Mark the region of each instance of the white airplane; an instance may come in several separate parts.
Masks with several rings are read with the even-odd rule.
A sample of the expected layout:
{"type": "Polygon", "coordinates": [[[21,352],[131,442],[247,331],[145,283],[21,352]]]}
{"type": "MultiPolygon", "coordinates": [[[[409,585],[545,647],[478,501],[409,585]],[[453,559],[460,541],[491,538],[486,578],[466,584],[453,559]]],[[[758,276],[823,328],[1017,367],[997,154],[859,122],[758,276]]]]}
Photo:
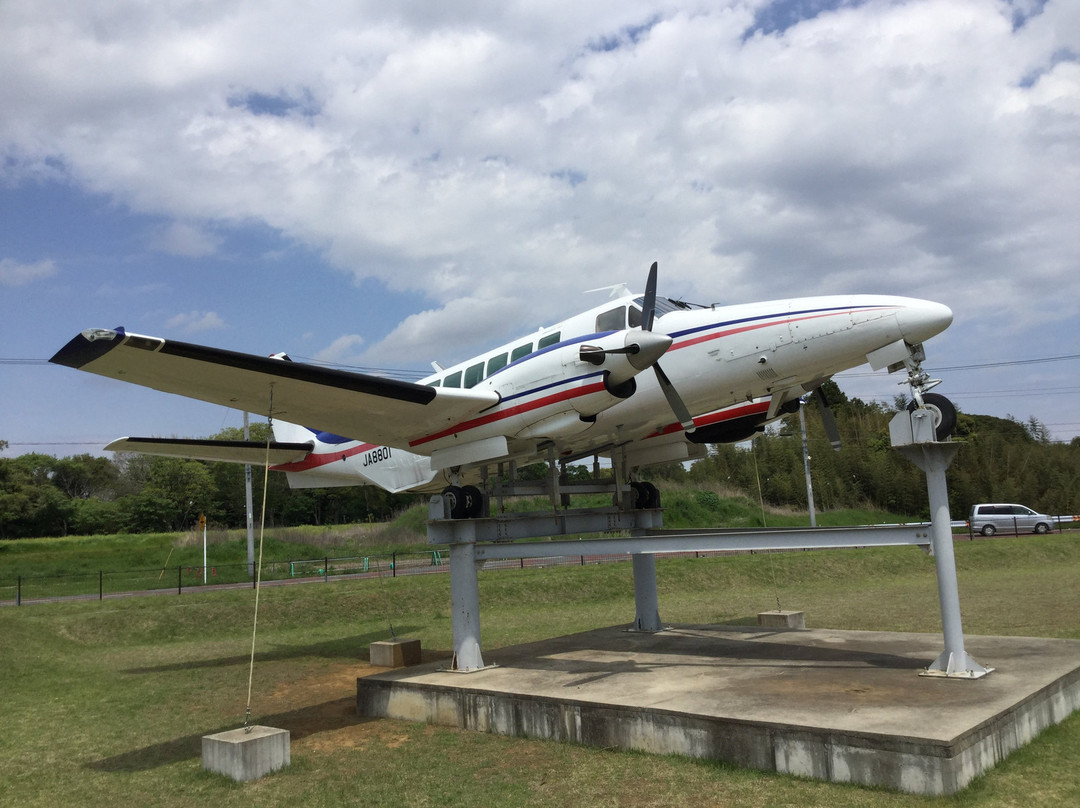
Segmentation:
{"type": "MultiPolygon", "coordinates": [[[[264,443],[126,437],[109,444],[106,449],[255,464],[286,472],[293,488],[374,484],[392,492],[441,492],[449,499],[455,519],[484,513],[483,493],[476,485],[488,468],[503,462],[570,462],[592,456],[610,457],[621,475],[634,482],[642,466],[704,457],[707,444],[745,440],[775,419],[798,410],[803,398],[837,373],[869,362],[873,369],[907,370],[914,406],[931,410],[940,440],[953,430],[956,411],[946,398],[926,392],[938,383],[921,370],[922,343],[950,326],[953,314],[945,305],[907,297],[859,295],[813,297],[726,306],[692,304],[656,296],[657,264],[653,264],[642,296],[625,290],[607,303],[412,383],[294,362],[283,354],[263,357],[129,333],[122,329],[86,329],[49,360],[92,373],[270,417],[275,441],[264,443]]],[[[635,483],[636,507],[659,507],[655,487],[635,483]]]]}

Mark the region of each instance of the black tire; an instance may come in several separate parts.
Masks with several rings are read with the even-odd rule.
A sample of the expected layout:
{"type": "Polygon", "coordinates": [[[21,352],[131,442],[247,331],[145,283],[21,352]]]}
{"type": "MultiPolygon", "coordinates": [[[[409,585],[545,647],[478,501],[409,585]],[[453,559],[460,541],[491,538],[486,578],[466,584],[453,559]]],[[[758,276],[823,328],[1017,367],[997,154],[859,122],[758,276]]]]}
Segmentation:
{"type": "Polygon", "coordinates": [[[451,485],[443,489],[442,496],[449,506],[450,516],[453,520],[467,517],[467,498],[463,489],[458,486],[451,485]]]}
{"type": "Polygon", "coordinates": [[[484,506],[484,496],[482,492],[478,487],[471,485],[467,485],[462,488],[465,498],[465,514],[467,518],[477,518],[483,516],[484,506]]]}
{"type": "Polygon", "coordinates": [[[1048,533],[1050,529],[1049,525],[1045,523],[1040,522],[1035,525],[1034,530],[1035,534],[1044,534],[1048,533]]]}
{"type": "Polygon", "coordinates": [[[639,498],[636,506],[641,509],[654,509],[660,507],[660,493],[656,486],[649,482],[641,482],[639,485],[639,498]]]}
{"type": "MultiPolygon", "coordinates": [[[[922,396],[925,409],[932,414],[935,430],[935,436],[938,441],[946,440],[955,430],[957,419],[956,409],[950,400],[939,394],[927,393],[922,396]]],[[[908,405],[908,411],[912,412],[919,408],[916,401],[912,400],[908,405]]]]}
{"type": "Polygon", "coordinates": [[[986,536],[992,536],[996,533],[996,529],[993,525],[987,524],[982,527],[981,531],[981,535],[986,536]]]}

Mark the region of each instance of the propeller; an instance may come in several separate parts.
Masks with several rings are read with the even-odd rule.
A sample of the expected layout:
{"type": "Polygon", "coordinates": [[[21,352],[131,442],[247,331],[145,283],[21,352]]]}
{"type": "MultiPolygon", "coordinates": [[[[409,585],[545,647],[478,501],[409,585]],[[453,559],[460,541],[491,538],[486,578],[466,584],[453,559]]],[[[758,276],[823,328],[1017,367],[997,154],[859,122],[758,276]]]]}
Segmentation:
{"type": "Polygon", "coordinates": [[[685,431],[692,432],[695,428],[692,416],[670,379],[659,364],[659,360],[672,344],[672,338],[667,334],[652,332],[655,318],[658,265],[655,261],[650,268],[642,304],[642,321],[640,330],[629,330],[604,336],[600,345],[587,344],[579,347],[579,360],[598,366],[604,365],[610,356],[626,356],[625,363],[613,363],[605,377],[605,385],[610,393],[622,398],[632,395],[636,388],[634,378],[640,372],[652,367],[660,387],[672,411],[685,431]],[[617,344],[622,338],[622,345],[617,344]]]}
{"type": "MultiPolygon", "coordinates": [[[[695,427],[691,414],[675,388],[657,360],[652,365],[659,385],[664,394],[669,406],[685,431],[690,432],[694,431],[695,427]]],[[[651,333],[655,318],[656,288],[657,282],[658,266],[657,262],[653,262],[649,271],[642,308],[642,324],[641,328],[643,333],[651,333]]]]}
{"type": "Polygon", "coordinates": [[[840,451],[842,446],[838,428],[834,416],[826,398],[823,387],[817,387],[815,397],[826,434],[829,439],[834,451],[840,451]]]}

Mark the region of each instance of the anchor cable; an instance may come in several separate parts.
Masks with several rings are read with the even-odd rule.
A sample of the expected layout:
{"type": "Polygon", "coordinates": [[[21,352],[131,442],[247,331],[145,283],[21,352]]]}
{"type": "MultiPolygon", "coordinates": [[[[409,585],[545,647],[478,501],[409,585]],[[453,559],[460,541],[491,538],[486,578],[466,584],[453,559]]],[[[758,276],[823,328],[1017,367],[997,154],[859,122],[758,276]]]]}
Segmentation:
{"type": "Polygon", "coordinates": [[[273,385],[271,383],[268,416],[268,425],[264,466],[264,476],[260,520],[259,543],[258,557],[255,570],[255,596],[254,613],[246,704],[244,723],[244,731],[249,734],[252,729],[250,725],[253,675],[257,632],[259,600],[261,585],[261,575],[265,526],[265,514],[267,498],[270,460],[270,449],[272,430],[273,396],[273,385]]]}

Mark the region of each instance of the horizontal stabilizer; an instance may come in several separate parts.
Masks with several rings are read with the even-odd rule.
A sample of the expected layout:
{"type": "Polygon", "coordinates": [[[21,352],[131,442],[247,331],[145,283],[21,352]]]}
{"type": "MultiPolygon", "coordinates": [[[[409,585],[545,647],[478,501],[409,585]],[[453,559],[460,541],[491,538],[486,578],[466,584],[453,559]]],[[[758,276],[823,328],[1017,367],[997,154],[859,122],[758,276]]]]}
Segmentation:
{"type": "Polygon", "coordinates": [[[200,460],[260,465],[267,463],[273,465],[301,461],[312,451],[314,443],[298,443],[270,442],[246,441],[148,438],[144,437],[125,437],[113,441],[104,448],[109,451],[168,456],[200,460]]]}

